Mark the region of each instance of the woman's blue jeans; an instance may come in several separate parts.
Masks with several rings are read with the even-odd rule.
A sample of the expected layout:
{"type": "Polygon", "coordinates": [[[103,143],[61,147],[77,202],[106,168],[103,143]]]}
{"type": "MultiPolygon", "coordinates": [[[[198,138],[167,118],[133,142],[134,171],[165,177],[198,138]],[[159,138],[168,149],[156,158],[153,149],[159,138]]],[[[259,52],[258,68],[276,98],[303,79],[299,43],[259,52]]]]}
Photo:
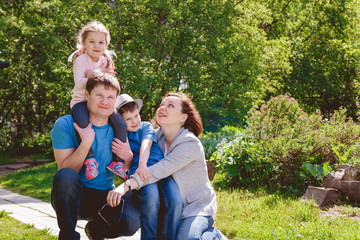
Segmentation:
{"type": "Polygon", "coordinates": [[[147,185],[136,191],[138,197],[140,201],[141,229],[141,239],[175,239],[177,230],[180,224],[181,220],[183,205],[180,193],[177,185],[171,177],[169,177],[159,181],[159,182],[147,185]],[[160,203],[161,202],[161,210],[159,213],[160,203]]]}
{"type": "Polygon", "coordinates": [[[59,237],[60,240],[76,240],[80,239],[80,234],[75,231],[77,219],[83,219],[88,220],[93,227],[92,230],[96,235],[108,238],[113,238],[121,236],[133,236],[140,226],[140,221],[139,204],[136,200],[132,191],[129,192],[123,197],[125,201],[124,210],[121,216],[118,216],[120,220],[120,225],[113,227],[108,226],[99,216],[97,211],[105,204],[108,191],[103,191],[84,187],[78,173],[72,169],[65,168],[58,171],[53,180],[53,186],[51,194],[51,203],[57,215],[57,219],[60,230],[59,237]]]}
{"type": "Polygon", "coordinates": [[[195,240],[199,239],[204,240],[219,240],[223,239],[218,229],[211,226],[215,223],[214,222],[213,218],[210,216],[196,216],[192,217],[189,217],[182,220],[181,223],[176,239],[181,240],[195,240]]]}

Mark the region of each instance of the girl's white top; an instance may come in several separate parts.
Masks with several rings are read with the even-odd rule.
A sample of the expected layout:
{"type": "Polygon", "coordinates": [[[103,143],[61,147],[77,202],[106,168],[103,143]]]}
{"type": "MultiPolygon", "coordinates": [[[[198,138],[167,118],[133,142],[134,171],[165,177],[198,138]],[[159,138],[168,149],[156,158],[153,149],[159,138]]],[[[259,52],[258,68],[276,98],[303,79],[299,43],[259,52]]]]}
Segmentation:
{"type": "Polygon", "coordinates": [[[88,70],[93,70],[96,72],[104,72],[107,64],[108,63],[107,59],[103,56],[100,57],[97,63],[93,62],[87,53],[86,53],[79,56],[75,59],[74,68],[73,66],[74,77],[74,81],[75,85],[73,89],[72,99],[70,103],[70,107],[72,108],[76,103],[81,102],[87,101],[85,94],[86,83],[88,79],[88,78],[85,77],[85,72],[88,70]]]}

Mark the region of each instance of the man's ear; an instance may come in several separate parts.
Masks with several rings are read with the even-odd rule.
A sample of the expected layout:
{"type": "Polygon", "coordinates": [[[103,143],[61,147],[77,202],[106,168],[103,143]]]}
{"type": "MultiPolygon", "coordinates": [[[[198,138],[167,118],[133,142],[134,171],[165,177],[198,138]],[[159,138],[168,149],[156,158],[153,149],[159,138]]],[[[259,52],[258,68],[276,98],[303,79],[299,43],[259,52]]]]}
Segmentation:
{"type": "Polygon", "coordinates": [[[89,92],[85,89],[85,96],[88,97],[89,96],[89,92]]]}

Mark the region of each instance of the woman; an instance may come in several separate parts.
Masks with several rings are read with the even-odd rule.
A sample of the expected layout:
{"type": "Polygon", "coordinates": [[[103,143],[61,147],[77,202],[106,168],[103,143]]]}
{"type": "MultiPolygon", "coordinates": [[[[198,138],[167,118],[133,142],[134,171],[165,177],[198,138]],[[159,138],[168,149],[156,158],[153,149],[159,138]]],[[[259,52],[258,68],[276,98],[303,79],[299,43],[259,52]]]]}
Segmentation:
{"type": "Polygon", "coordinates": [[[109,205],[114,206],[118,205],[122,196],[128,191],[132,189],[138,189],[145,185],[158,181],[169,176],[172,176],[179,188],[183,203],[183,211],[182,218],[177,235],[177,239],[221,239],[221,235],[219,231],[213,227],[217,208],[216,203],[216,195],[209,181],[206,165],[203,147],[198,137],[201,133],[203,129],[201,118],[193,103],[185,93],[168,93],[163,99],[161,104],[156,113],[156,122],[160,127],[157,132],[158,143],[164,154],[164,158],[149,168],[151,175],[150,179],[144,183],[137,174],[132,175],[129,180],[119,186],[115,189],[109,192],[107,199],[109,205]]]}

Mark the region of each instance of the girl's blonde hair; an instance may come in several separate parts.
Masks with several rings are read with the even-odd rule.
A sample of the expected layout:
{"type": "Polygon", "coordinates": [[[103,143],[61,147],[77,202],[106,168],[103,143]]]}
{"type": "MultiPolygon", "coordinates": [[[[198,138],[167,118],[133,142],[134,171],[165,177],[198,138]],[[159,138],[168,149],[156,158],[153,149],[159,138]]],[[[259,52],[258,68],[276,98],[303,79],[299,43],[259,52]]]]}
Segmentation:
{"type": "Polygon", "coordinates": [[[103,55],[105,56],[108,61],[106,68],[111,67],[115,67],[114,62],[112,59],[112,55],[116,54],[112,51],[110,51],[107,49],[110,43],[110,33],[109,31],[101,22],[97,21],[93,21],[89,22],[85,25],[82,28],[78,33],[77,38],[77,47],[78,51],[76,52],[79,54],[75,54],[73,58],[73,62],[75,62],[75,60],[78,56],[82,54],[84,50],[83,47],[85,45],[85,41],[88,36],[89,32],[98,32],[103,33],[105,34],[106,42],[106,49],[103,55]]]}

